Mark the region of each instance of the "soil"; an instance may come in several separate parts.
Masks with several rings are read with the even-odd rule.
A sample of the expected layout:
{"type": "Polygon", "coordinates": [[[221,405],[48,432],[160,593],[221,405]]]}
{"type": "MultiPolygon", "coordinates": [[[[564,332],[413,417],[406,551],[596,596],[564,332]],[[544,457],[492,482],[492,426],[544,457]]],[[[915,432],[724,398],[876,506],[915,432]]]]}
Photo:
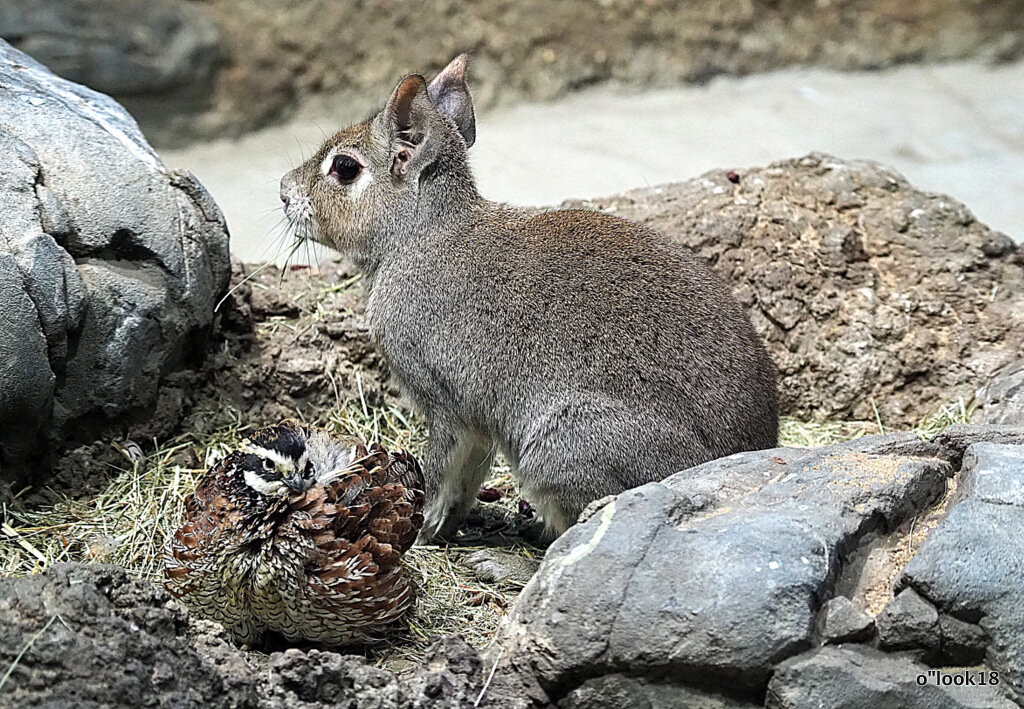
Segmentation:
{"type": "MultiPolygon", "coordinates": [[[[107,435],[95,443],[74,448],[60,457],[46,486],[74,498],[92,493],[109,480],[110,471],[124,460],[110,441],[164,442],[186,431],[196,439],[230,427],[244,431],[291,417],[318,424],[334,405],[357,402],[368,409],[394,407],[407,417],[414,414],[400,396],[363,320],[364,297],[357,272],[337,259],[325,261],[319,269],[260,267],[233,263],[232,287],[218,307],[208,355],[199,369],[177,372],[164,380],[154,409],[130,423],[107,429],[107,435]]],[[[31,506],[54,495],[42,488],[23,500],[31,506]]],[[[180,461],[187,466],[195,461],[180,461]]]]}

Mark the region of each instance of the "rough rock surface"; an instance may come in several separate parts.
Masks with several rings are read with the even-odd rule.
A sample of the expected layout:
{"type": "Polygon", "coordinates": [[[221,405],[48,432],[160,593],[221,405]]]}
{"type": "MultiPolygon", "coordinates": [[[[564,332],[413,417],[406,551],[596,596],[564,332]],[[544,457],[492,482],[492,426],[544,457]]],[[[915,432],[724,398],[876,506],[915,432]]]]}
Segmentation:
{"type": "Polygon", "coordinates": [[[980,626],[988,638],[986,662],[1012,690],[1017,701],[1024,701],[1024,601],[1021,597],[1024,574],[1024,549],[1020,542],[1024,535],[1024,446],[989,443],[978,443],[968,448],[964,456],[962,477],[957,493],[959,499],[943,522],[925,541],[916,555],[907,566],[900,581],[955,619],[980,626]]]}
{"type": "Polygon", "coordinates": [[[803,709],[807,707],[828,707],[832,709],[1011,709],[1017,705],[1003,696],[992,686],[942,684],[941,675],[964,678],[966,671],[977,682],[980,678],[989,679],[988,670],[933,670],[904,655],[888,655],[860,645],[823,648],[787,661],[777,670],[769,685],[766,706],[772,709],[803,709]]]}
{"type": "Polygon", "coordinates": [[[825,603],[819,615],[819,632],[823,641],[828,644],[835,644],[849,641],[854,642],[869,639],[874,629],[874,620],[866,613],[857,607],[846,596],[838,596],[825,603]]]}
{"type": "Polygon", "coordinates": [[[911,589],[904,589],[881,610],[876,621],[880,643],[884,647],[895,650],[916,648],[930,651],[938,648],[940,642],[939,615],[935,608],[911,589]]]}
{"type": "Polygon", "coordinates": [[[0,41],[0,248],[0,428],[0,461],[3,477],[21,476],[52,444],[66,437],[85,440],[106,424],[154,405],[158,379],[203,352],[203,335],[212,323],[214,305],[229,280],[228,235],[219,209],[192,175],[168,172],[127,113],[108,97],[54,76],[41,65],[0,41]]]}
{"type": "Polygon", "coordinates": [[[983,423],[1024,426],[1024,359],[1019,359],[998,372],[987,384],[979,396],[980,409],[973,420],[983,423]]]}
{"type": "Polygon", "coordinates": [[[226,642],[223,631],[206,621],[190,622],[182,608],[159,586],[130,578],[122,568],[100,565],[60,564],[40,575],[0,581],[0,667],[14,667],[5,682],[0,683],[0,707],[248,707],[266,709],[339,706],[378,709],[418,707],[471,707],[482,687],[481,661],[476,651],[457,638],[443,638],[430,650],[423,664],[404,679],[378,668],[364,658],[315,649],[290,649],[265,656],[244,652],[226,642]]]}
{"type": "MultiPolygon", "coordinates": [[[[981,55],[999,60],[1019,56],[1024,48],[1024,11],[1017,0],[832,0],[828,2],[721,2],[717,0],[603,0],[599,3],[489,0],[432,0],[416,3],[265,0],[102,0],[103,13],[93,12],[81,25],[97,38],[70,33],[59,38],[75,52],[82,45],[96,52],[123,51],[130,61],[139,58],[130,39],[140,35],[161,63],[182,64],[188,50],[197,50],[182,35],[182,27],[202,27],[195,18],[200,8],[219,25],[222,59],[209,106],[174,93],[170,111],[166,100],[134,103],[151,135],[165,142],[250,129],[280,116],[311,93],[344,93],[331,103],[364,112],[368,101],[380,101],[382,88],[405,73],[440,69],[460,50],[474,55],[474,92],[479,105],[519,98],[546,99],[601,81],[660,86],[703,80],[720,73],[746,74],[794,64],[811,64],[842,68],[876,68],[909,61],[935,61],[981,55]],[[111,37],[108,30],[128,26],[122,36],[111,37]],[[164,17],[181,17],[181,25],[158,21],[164,17]],[[139,4],[154,6],[142,14],[139,4]]],[[[21,48],[34,48],[59,61],[64,59],[52,33],[76,16],[66,0],[35,0],[4,4],[35,9],[33,21],[14,25],[21,48]]]]}
{"type": "MultiPolygon", "coordinates": [[[[759,702],[778,666],[826,639],[814,631],[822,603],[836,593],[838,579],[858,550],[884,535],[898,535],[945,495],[948,480],[963,463],[967,477],[978,466],[974,451],[995,450],[1006,477],[1024,451],[1024,429],[959,426],[925,442],[912,434],[871,437],[821,449],[779,449],[741,454],[714,461],[620,495],[584,523],[573,527],[550,547],[538,573],[519,597],[501,631],[501,644],[492,653],[500,688],[516,687],[521,706],[540,706],[594,693],[592,678],[622,674],[644,685],[684,684],[721,702],[759,702]],[[1001,443],[969,445],[988,439],[1001,443]]],[[[1024,634],[1018,615],[1024,604],[1020,589],[1016,526],[985,527],[989,534],[1004,534],[999,544],[959,534],[956,505],[907,568],[906,581],[917,593],[902,592],[878,620],[880,635],[899,627],[897,647],[908,647],[938,663],[941,638],[948,637],[967,647],[980,638],[967,627],[941,624],[938,610],[967,624],[980,622],[987,634],[986,669],[1001,672],[1004,688],[1024,673],[1018,665],[1024,634]],[[948,546],[937,549],[934,570],[917,561],[948,536],[948,546]],[[925,569],[947,574],[932,582],[925,569]],[[977,577],[983,568],[987,574],[985,586],[977,577]]],[[[838,650],[810,663],[819,671],[821,662],[873,691],[871,655],[861,668],[838,650]]],[[[917,686],[900,659],[877,671],[901,676],[902,688],[885,695],[891,706],[927,706],[930,689],[912,694],[916,703],[901,703],[902,691],[917,686]]],[[[874,706],[864,693],[844,706],[874,706]]],[[[807,706],[790,698],[777,706],[807,706]]],[[[792,682],[776,693],[798,692],[792,682]]],[[[982,703],[942,704],[946,706],[986,706],[982,703]]]]}
{"type": "Polygon", "coordinates": [[[657,228],[706,257],[746,307],[779,368],[782,410],[801,417],[874,419],[876,408],[884,421],[912,424],[961,396],[967,401],[1001,368],[1019,357],[1024,343],[1024,247],[977,222],[965,206],[949,197],[917,191],[900,175],[876,163],[814,155],[738,172],[716,171],[686,182],[635,191],[583,203],[657,228]]]}
{"type": "Polygon", "coordinates": [[[60,706],[200,706],[222,697],[224,705],[241,705],[253,698],[251,691],[223,698],[224,686],[215,670],[199,656],[183,637],[187,627],[185,612],[169,603],[169,596],[153,584],[130,580],[124,570],[107,566],[59,565],[42,575],[0,581],[0,666],[14,668],[0,692],[0,703],[7,707],[60,706]]]}

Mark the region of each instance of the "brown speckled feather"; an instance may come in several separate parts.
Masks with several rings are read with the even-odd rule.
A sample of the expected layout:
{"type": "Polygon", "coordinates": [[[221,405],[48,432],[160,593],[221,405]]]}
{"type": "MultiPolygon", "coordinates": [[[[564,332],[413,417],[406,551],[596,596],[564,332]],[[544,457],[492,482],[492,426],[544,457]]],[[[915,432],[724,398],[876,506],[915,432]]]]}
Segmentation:
{"type": "MultiPolygon", "coordinates": [[[[422,525],[423,479],[417,460],[405,451],[390,453],[376,443],[368,449],[357,443],[342,451],[316,449],[334,443],[323,434],[294,424],[285,424],[305,439],[311,461],[345,461],[341,470],[316,470],[317,481],[305,490],[277,500],[262,495],[246,484],[240,471],[245,453],[236,450],[210,472],[186,502],[186,522],[175,535],[166,561],[166,586],[196,612],[221,622],[241,642],[255,643],[269,630],[292,640],[316,641],[335,646],[371,638],[374,630],[399,618],[413,602],[413,591],[400,566],[401,555],[412,545],[422,525]]],[[[270,427],[254,434],[248,441],[267,446],[284,428],[270,427]]]]}

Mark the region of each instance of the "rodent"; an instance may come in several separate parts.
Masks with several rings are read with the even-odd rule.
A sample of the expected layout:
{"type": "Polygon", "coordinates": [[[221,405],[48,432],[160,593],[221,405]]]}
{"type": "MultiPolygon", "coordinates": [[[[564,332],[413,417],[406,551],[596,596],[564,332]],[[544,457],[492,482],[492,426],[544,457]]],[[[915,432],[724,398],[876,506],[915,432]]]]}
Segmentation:
{"type": "Polygon", "coordinates": [[[474,109],[466,81],[467,58],[462,54],[428,84],[420,74],[403,78],[379,113],[330,137],[312,158],[282,177],[281,194],[287,216],[299,234],[349,255],[364,274],[368,290],[366,316],[393,373],[427,419],[430,434],[423,463],[428,493],[423,538],[452,536],[469,511],[499,447],[511,462],[521,491],[553,533],[561,534],[590,502],[725,455],[776,446],[778,425],[776,376],[772,362],[740,305],[701,259],[655,230],[599,212],[574,209],[538,212],[488,201],[478,194],[466,156],[476,137],[474,109]]]}

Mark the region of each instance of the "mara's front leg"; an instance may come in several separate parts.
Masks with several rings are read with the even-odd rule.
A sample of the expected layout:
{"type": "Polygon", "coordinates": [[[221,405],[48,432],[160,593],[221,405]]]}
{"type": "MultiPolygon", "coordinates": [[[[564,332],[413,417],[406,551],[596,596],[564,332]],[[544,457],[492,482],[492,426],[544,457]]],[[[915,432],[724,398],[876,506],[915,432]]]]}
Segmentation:
{"type": "Polygon", "coordinates": [[[436,538],[449,538],[453,537],[473,506],[479,488],[490,469],[495,451],[493,443],[488,437],[460,426],[434,421],[430,425],[430,432],[425,459],[425,471],[427,499],[424,524],[418,540],[424,542],[436,538]]]}

